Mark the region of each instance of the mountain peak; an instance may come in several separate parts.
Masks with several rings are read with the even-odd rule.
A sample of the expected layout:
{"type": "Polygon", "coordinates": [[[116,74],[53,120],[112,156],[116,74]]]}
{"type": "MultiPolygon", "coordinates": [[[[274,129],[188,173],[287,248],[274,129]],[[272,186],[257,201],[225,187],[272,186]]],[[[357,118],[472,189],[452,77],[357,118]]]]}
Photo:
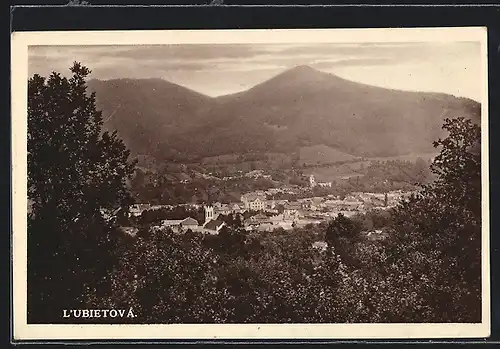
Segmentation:
{"type": "Polygon", "coordinates": [[[305,77],[322,76],[325,74],[324,73],[320,71],[315,69],[308,65],[300,65],[295,67],[294,67],[283,72],[282,75],[288,75],[296,77],[305,77]]]}
{"type": "Polygon", "coordinates": [[[317,72],[319,71],[315,69],[308,65],[299,65],[293,68],[289,69],[290,72],[317,72]]]}
{"type": "Polygon", "coordinates": [[[284,71],[267,81],[263,83],[264,85],[273,84],[285,84],[287,85],[297,83],[301,84],[312,83],[317,83],[327,78],[329,74],[322,72],[311,67],[307,65],[299,65],[284,71]]]}

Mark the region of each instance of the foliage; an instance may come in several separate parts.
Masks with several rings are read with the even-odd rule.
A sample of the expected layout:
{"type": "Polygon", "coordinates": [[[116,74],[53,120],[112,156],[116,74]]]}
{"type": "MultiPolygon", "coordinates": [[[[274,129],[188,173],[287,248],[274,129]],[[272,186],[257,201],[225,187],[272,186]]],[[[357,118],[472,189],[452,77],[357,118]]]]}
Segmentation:
{"type": "Polygon", "coordinates": [[[481,173],[480,128],[469,120],[464,118],[446,119],[443,127],[450,135],[433,143],[437,147],[441,147],[441,151],[432,164],[432,171],[437,177],[436,181],[426,186],[422,192],[401,205],[395,212],[393,234],[395,242],[392,247],[392,260],[396,268],[410,270],[411,284],[413,288],[421,287],[428,292],[422,292],[421,306],[426,312],[424,316],[430,321],[464,321],[473,322],[480,321],[481,267],[481,173]]]}
{"type": "Polygon", "coordinates": [[[35,74],[28,82],[28,198],[31,203],[31,211],[28,216],[28,318],[30,322],[49,321],[61,321],[62,309],[80,308],[85,297],[90,292],[105,293],[108,289],[108,269],[113,265],[116,256],[111,253],[118,237],[114,228],[114,215],[120,207],[126,206],[130,201],[125,182],[133,171],[134,163],[128,161],[129,152],[115,133],[101,132],[102,118],[95,105],[95,95],[87,93],[85,79],[91,71],[77,62],[71,68],[72,75],[69,79],[54,72],[47,79],[35,74]]]}
{"type": "Polygon", "coordinates": [[[229,216],[225,218],[230,224],[217,235],[204,236],[197,233],[182,235],[152,229],[150,235],[137,240],[129,249],[130,256],[113,276],[118,294],[127,294],[127,298],[111,297],[111,305],[132,304],[140,310],[141,322],[151,318],[156,322],[278,323],[319,322],[472,322],[480,320],[480,193],[480,156],[470,147],[479,141],[479,128],[463,119],[447,120],[444,126],[451,134],[435,144],[443,148],[432,167],[437,179],[395,209],[372,211],[349,218],[339,214],[327,225],[309,226],[288,231],[277,229],[271,232],[247,232],[229,216]],[[382,229],[379,239],[372,239],[365,233],[374,229],[382,229]],[[327,242],[326,252],[313,246],[319,242],[327,242]],[[134,278],[140,280],[140,287],[132,288],[134,278]],[[136,275],[122,276],[133,271],[136,275]],[[465,175],[460,169],[468,171],[465,175]]]}

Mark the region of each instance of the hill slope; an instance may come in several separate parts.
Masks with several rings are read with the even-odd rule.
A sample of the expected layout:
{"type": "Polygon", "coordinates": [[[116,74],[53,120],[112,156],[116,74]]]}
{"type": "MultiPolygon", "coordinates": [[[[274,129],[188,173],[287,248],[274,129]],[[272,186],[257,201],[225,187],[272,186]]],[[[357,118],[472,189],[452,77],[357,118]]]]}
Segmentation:
{"type": "Polygon", "coordinates": [[[98,106],[104,110],[104,116],[114,115],[105,125],[109,128],[115,128],[133,150],[162,157],[191,155],[196,156],[212,156],[231,153],[268,152],[296,153],[301,147],[323,145],[354,156],[389,156],[432,151],[432,142],[442,135],[442,124],[445,117],[466,116],[478,121],[480,117],[480,104],[472,100],[436,93],[397,91],[357,83],[304,66],[299,66],[276,76],[244,92],[217,98],[211,98],[174,84],[159,79],[147,80],[115,80],[90,84],[97,93],[98,106]]]}
{"type": "Polygon", "coordinates": [[[188,128],[198,124],[210,104],[214,102],[211,98],[176,84],[160,79],[118,79],[103,81],[94,79],[88,82],[89,90],[96,93],[97,107],[103,112],[104,128],[110,130],[117,130],[120,136],[131,150],[133,154],[143,154],[154,155],[158,150],[158,145],[162,143],[165,138],[181,129],[188,128]]]}
{"type": "MultiPolygon", "coordinates": [[[[432,142],[442,134],[441,126],[445,117],[466,116],[479,120],[480,105],[474,101],[442,94],[398,91],[355,83],[305,66],[301,66],[285,72],[247,91],[218,99],[219,103],[213,107],[206,119],[208,123],[199,127],[205,131],[202,140],[205,150],[219,153],[229,150],[224,148],[224,144],[230,144],[230,149],[241,151],[263,150],[270,149],[287,152],[298,147],[323,144],[357,156],[391,156],[414,152],[424,152],[432,150],[432,142]]],[[[197,129],[191,135],[200,134],[197,129]]]]}

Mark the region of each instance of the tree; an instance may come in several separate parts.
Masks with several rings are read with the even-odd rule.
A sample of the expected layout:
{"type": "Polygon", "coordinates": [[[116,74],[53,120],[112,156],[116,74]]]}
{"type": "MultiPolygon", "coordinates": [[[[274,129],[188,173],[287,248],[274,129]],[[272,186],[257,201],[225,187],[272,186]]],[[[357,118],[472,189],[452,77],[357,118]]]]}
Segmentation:
{"type": "Polygon", "coordinates": [[[394,212],[394,233],[395,243],[392,249],[389,264],[411,276],[412,280],[407,280],[406,285],[412,285],[413,289],[399,292],[418,294],[420,307],[426,311],[418,313],[425,321],[458,322],[479,322],[481,317],[481,179],[480,128],[467,119],[461,117],[454,119],[446,119],[443,128],[448,131],[448,136],[435,142],[434,147],[441,147],[440,153],[434,160],[431,169],[437,179],[432,183],[425,186],[421,192],[400,205],[394,212]]]}
{"type": "Polygon", "coordinates": [[[360,221],[360,223],[362,230],[366,231],[370,231],[374,228],[374,224],[373,220],[371,216],[365,213],[360,221]]]}
{"type": "Polygon", "coordinates": [[[475,222],[480,222],[481,215],[481,133],[479,125],[473,124],[471,120],[461,117],[454,119],[446,119],[443,128],[449,132],[449,136],[444,139],[440,139],[434,143],[434,147],[442,147],[440,154],[435,158],[431,168],[432,172],[438,177],[434,186],[429,189],[437,191],[446,196],[448,203],[460,206],[471,213],[475,222]]]}
{"type": "Polygon", "coordinates": [[[329,251],[333,250],[336,254],[342,258],[344,262],[353,263],[352,255],[353,245],[357,240],[359,234],[362,228],[360,223],[340,213],[329,223],[325,236],[325,239],[329,247],[329,251]]]}
{"type": "Polygon", "coordinates": [[[418,184],[427,184],[431,178],[431,174],[430,167],[427,163],[426,161],[419,157],[415,162],[414,167],[414,172],[415,178],[418,184]]]}
{"type": "Polygon", "coordinates": [[[327,242],[334,243],[335,239],[345,237],[351,237],[358,232],[359,228],[354,221],[347,217],[340,212],[330,223],[327,230],[326,235],[327,242]]]}
{"type": "Polygon", "coordinates": [[[72,74],[69,79],[54,71],[47,79],[37,74],[28,80],[28,197],[32,204],[31,211],[28,216],[28,321],[33,322],[61,321],[62,309],[82,308],[87,294],[94,293],[104,293],[108,290],[109,270],[113,265],[115,257],[112,252],[118,241],[114,214],[130,203],[131,198],[126,187],[126,182],[133,174],[135,163],[129,161],[129,152],[116,133],[102,132],[102,113],[96,109],[94,93],[87,93],[86,77],[90,74],[90,70],[75,61],[70,70],[72,74]]]}

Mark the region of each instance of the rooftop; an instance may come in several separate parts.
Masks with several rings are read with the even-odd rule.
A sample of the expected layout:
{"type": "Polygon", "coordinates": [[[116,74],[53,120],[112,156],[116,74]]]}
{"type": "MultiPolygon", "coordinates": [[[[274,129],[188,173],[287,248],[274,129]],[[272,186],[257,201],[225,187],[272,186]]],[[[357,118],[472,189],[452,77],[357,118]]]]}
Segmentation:
{"type": "Polygon", "coordinates": [[[191,217],[188,217],[183,220],[180,222],[184,225],[197,225],[199,224],[197,220],[191,217]]]}
{"type": "Polygon", "coordinates": [[[257,199],[264,200],[266,199],[265,194],[255,193],[249,193],[244,195],[240,198],[243,200],[254,201],[257,199]]]}
{"type": "Polygon", "coordinates": [[[302,208],[301,204],[299,203],[289,203],[285,205],[284,209],[287,210],[297,210],[302,208]]]}
{"type": "Polygon", "coordinates": [[[209,230],[213,230],[215,231],[225,222],[218,220],[211,220],[206,224],[204,228],[209,230]]]}

